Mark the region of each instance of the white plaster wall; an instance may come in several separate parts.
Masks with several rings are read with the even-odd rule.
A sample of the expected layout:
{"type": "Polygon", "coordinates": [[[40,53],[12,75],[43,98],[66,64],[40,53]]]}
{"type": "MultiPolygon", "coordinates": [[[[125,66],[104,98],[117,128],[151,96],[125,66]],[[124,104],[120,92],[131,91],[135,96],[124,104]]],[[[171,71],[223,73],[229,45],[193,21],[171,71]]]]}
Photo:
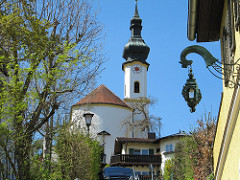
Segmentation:
{"type": "MultiPolygon", "coordinates": [[[[127,117],[131,116],[131,111],[120,107],[115,106],[115,107],[111,106],[99,105],[98,106],[78,107],[74,107],[72,111],[72,121],[75,122],[74,128],[81,128],[85,130],[86,132],[86,125],[84,117],[83,119],[83,114],[87,112],[90,112],[94,114],[90,128],[90,133],[92,137],[97,137],[97,133],[98,133],[104,130],[111,134],[110,136],[105,136],[105,143],[104,147],[106,156],[106,162],[109,163],[110,159],[114,152],[114,146],[115,138],[118,137],[125,137],[125,129],[121,128],[122,124],[122,121],[126,119],[127,117]]],[[[102,141],[102,137],[98,137],[98,139],[102,141]]]]}
{"type": "MultiPolygon", "coordinates": [[[[141,73],[137,74],[132,72],[132,66],[127,66],[125,69],[125,98],[132,98],[147,97],[147,68],[145,66],[141,66],[142,68],[142,69],[141,73]],[[134,93],[134,83],[135,81],[139,81],[140,85],[140,93],[134,93]]],[[[141,65],[141,63],[138,64],[141,65]]]]}
{"type": "Polygon", "coordinates": [[[162,156],[162,158],[161,171],[164,172],[165,161],[173,157],[174,155],[174,153],[168,154],[163,153],[166,152],[166,145],[169,144],[173,144],[173,151],[175,151],[175,147],[178,142],[179,142],[179,138],[177,137],[172,137],[174,138],[170,138],[163,140],[160,141],[160,152],[162,156]]]}

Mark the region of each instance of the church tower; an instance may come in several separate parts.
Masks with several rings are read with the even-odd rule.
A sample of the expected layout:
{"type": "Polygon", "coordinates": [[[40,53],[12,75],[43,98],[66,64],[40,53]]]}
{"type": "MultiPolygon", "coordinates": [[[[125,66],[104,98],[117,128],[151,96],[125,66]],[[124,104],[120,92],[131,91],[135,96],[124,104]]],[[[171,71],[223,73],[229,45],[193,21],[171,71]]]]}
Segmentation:
{"type": "Polygon", "coordinates": [[[132,102],[135,98],[135,100],[141,98],[147,98],[147,73],[149,65],[149,64],[146,60],[148,56],[150,49],[145,43],[141,36],[142,25],[141,27],[141,25],[142,21],[139,16],[137,7],[137,3],[136,2],[135,8],[135,12],[133,17],[131,20],[130,31],[131,29],[131,37],[128,43],[125,45],[123,53],[123,58],[127,60],[122,64],[122,69],[125,73],[125,87],[124,100],[127,102],[132,102]]]}
{"type": "MultiPolygon", "coordinates": [[[[123,57],[126,61],[122,65],[122,69],[125,73],[124,101],[130,105],[134,110],[132,117],[132,121],[142,120],[144,117],[146,120],[146,114],[148,115],[149,110],[148,105],[150,101],[147,98],[147,75],[148,69],[150,64],[146,60],[148,56],[150,49],[145,43],[141,36],[142,24],[141,26],[142,20],[139,16],[137,5],[137,0],[136,2],[134,15],[131,21],[130,27],[131,33],[131,37],[128,43],[124,46],[123,57]],[[140,104],[145,104],[144,109],[144,113],[138,111],[135,107],[140,104]]],[[[132,137],[138,136],[135,132],[138,130],[134,129],[133,132],[132,137]]]]}

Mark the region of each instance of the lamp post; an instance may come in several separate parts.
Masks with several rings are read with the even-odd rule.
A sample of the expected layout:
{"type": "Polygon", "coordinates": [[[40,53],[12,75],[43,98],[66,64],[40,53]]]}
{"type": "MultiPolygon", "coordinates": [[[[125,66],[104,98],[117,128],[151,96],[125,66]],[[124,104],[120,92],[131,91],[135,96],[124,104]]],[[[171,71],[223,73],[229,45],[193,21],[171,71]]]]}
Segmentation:
{"type": "Polygon", "coordinates": [[[219,71],[218,68],[219,67],[216,63],[220,62],[214,57],[212,55],[208,50],[201,46],[195,45],[185,48],[182,52],[180,58],[181,59],[179,63],[182,65],[182,68],[186,68],[189,66],[190,66],[190,70],[189,75],[188,73],[189,78],[186,83],[183,87],[182,94],[185,100],[190,108],[190,112],[195,112],[196,108],[195,109],[196,106],[200,101],[202,97],[200,90],[197,85],[196,80],[193,75],[191,66],[193,62],[192,60],[188,60],[187,61],[186,56],[191,53],[196,53],[203,57],[204,61],[205,59],[206,67],[209,68],[210,66],[213,67],[217,72],[219,71]]]}
{"type": "Polygon", "coordinates": [[[85,119],[86,124],[88,132],[89,135],[89,128],[91,124],[92,117],[95,115],[91,113],[86,113],[84,114],[83,115],[83,116],[85,119]]]}
{"type": "Polygon", "coordinates": [[[193,73],[192,75],[192,70],[190,67],[190,71],[188,75],[190,77],[188,78],[186,83],[185,86],[183,86],[182,94],[189,107],[191,108],[190,111],[191,112],[195,112],[195,107],[200,101],[202,97],[200,90],[198,87],[197,82],[196,84],[196,79],[192,77],[194,77],[193,73]]]}

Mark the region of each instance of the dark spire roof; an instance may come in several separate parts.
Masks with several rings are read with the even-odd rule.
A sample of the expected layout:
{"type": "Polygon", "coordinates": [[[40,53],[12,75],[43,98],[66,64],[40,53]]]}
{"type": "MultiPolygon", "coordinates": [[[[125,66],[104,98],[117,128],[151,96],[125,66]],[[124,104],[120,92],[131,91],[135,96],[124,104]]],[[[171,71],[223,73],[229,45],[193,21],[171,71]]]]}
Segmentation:
{"type": "Polygon", "coordinates": [[[147,58],[149,53],[150,49],[145,43],[141,36],[141,32],[142,28],[141,23],[142,23],[142,19],[140,18],[138,13],[137,2],[136,2],[134,15],[131,21],[130,29],[132,33],[131,32],[131,37],[128,43],[125,45],[123,53],[123,58],[127,59],[125,60],[127,61],[123,63],[123,65],[127,63],[135,61],[139,61],[145,64],[149,65],[146,61],[147,58]]]}

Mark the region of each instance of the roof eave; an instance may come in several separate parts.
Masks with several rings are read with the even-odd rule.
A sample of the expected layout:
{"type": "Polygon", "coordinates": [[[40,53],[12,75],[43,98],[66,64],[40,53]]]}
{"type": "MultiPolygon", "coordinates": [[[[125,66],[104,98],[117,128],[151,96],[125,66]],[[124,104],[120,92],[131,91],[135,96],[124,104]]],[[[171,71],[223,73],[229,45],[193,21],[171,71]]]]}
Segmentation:
{"type": "Polygon", "coordinates": [[[188,39],[192,41],[196,39],[197,36],[197,42],[205,42],[218,41],[220,36],[220,30],[222,17],[224,2],[224,0],[200,0],[202,1],[194,0],[189,0],[188,15],[188,39]]]}
{"type": "Polygon", "coordinates": [[[123,108],[128,109],[131,111],[133,111],[133,108],[129,107],[131,106],[126,106],[118,104],[110,103],[104,103],[98,102],[100,103],[94,102],[96,103],[87,103],[75,104],[71,106],[74,107],[80,107],[87,106],[102,105],[108,105],[112,106],[110,105],[114,106],[118,106],[123,108]]]}

